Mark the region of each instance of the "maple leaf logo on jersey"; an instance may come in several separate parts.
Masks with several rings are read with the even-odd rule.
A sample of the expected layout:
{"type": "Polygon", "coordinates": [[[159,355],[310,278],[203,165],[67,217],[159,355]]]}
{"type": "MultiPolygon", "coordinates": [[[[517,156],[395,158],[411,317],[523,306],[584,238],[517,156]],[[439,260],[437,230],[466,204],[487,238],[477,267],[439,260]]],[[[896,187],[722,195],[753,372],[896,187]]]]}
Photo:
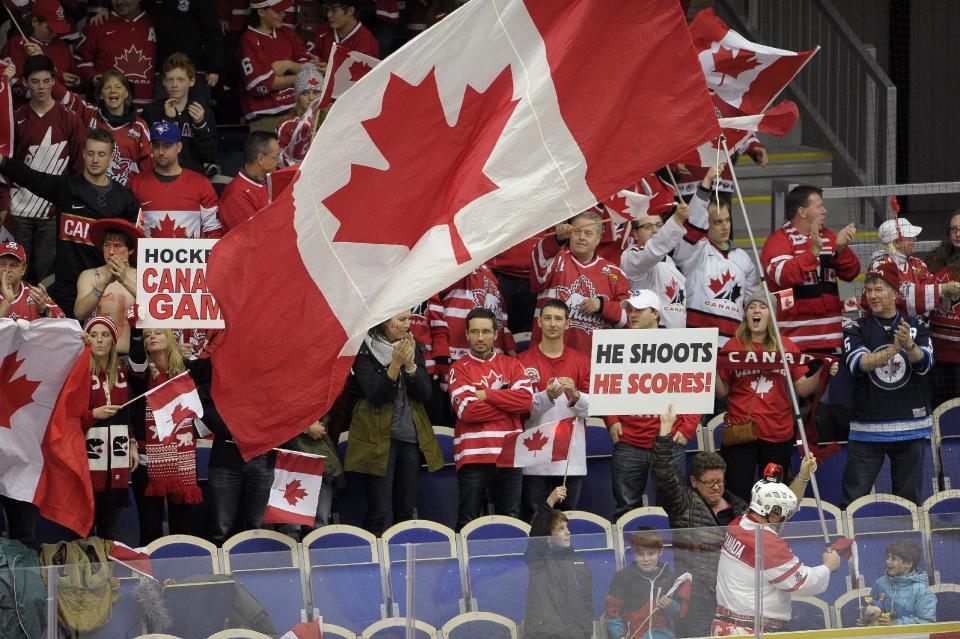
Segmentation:
{"type": "Polygon", "coordinates": [[[503,384],[503,376],[491,370],[487,375],[483,376],[476,386],[481,386],[490,389],[499,389],[503,384]]]}
{"type": "Polygon", "coordinates": [[[283,498],[292,506],[296,506],[297,503],[306,497],[308,493],[303,489],[299,479],[293,479],[284,487],[283,498]]]}
{"type": "Polygon", "coordinates": [[[595,297],[596,293],[591,281],[587,276],[581,274],[570,287],[557,286],[557,298],[565,301],[571,297],[578,295],[582,297],[577,303],[586,299],[595,297]]]}
{"type": "Polygon", "coordinates": [[[367,74],[373,68],[369,65],[361,60],[356,60],[350,64],[348,68],[351,82],[356,82],[367,74]]]}
{"type": "Polygon", "coordinates": [[[501,308],[500,299],[492,282],[484,275],[483,282],[483,289],[471,289],[468,294],[474,303],[479,307],[483,307],[493,311],[499,317],[501,308]]]}
{"type": "Polygon", "coordinates": [[[500,188],[483,173],[483,169],[518,101],[512,99],[513,85],[510,67],[506,67],[484,92],[480,92],[471,86],[466,88],[456,124],[449,126],[439,95],[435,68],[416,86],[392,74],[383,93],[380,115],[361,124],[389,164],[387,169],[353,165],[349,182],[322,202],[341,223],[333,241],[404,246],[411,250],[433,227],[447,227],[457,264],[468,262],[472,257],[455,224],[456,214],[472,201],[500,188]],[[437,197],[423,202],[420,192],[436,193],[437,197]],[[382,216],[378,224],[370,224],[372,210],[382,216]],[[393,211],[402,212],[403,220],[389,218],[393,211]],[[419,189],[409,189],[410,183],[418,183],[419,189]],[[403,129],[403,137],[397,135],[398,129],[403,129]]]}
{"type": "MultiPolygon", "coordinates": [[[[724,76],[730,76],[736,78],[743,73],[760,66],[760,63],[752,52],[742,49],[735,54],[732,49],[721,46],[717,53],[713,53],[714,70],[724,76]]],[[[722,85],[725,77],[721,77],[719,84],[722,85]]]]}
{"type": "Polygon", "coordinates": [[[762,374],[751,382],[751,388],[756,394],[762,398],[764,398],[765,394],[771,390],[773,386],[773,382],[764,375],[762,374]]]}
{"type": "Polygon", "coordinates": [[[148,236],[154,238],[188,238],[187,229],[176,224],[176,221],[168,214],[159,221],[157,225],[148,228],[148,236]]]}
{"type": "Polygon", "coordinates": [[[0,367],[0,386],[5,390],[0,397],[0,427],[12,429],[12,416],[19,410],[33,401],[33,394],[40,385],[40,381],[30,380],[25,373],[17,376],[24,360],[18,360],[16,350],[5,356],[0,367]]]}
{"type": "Polygon", "coordinates": [[[142,50],[135,47],[135,45],[131,45],[129,48],[125,49],[122,56],[115,56],[114,67],[128,77],[139,77],[144,79],[148,79],[148,74],[153,67],[152,58],[148,56],[144,56],[142,50]]]}
{"type": "Polygon", "coordinates": [[[682,299],[678,299],[676,298],[679,288],[679,282],[674,278],[672,278],[670,283],[665,287],[665,294],[668,299],[672,302],[682,302],[682,299]]]}
{"type": "Polygon", "coordinates": [[[728,269],[718,279],[711,278],[708,283],[710,289],[717,297],[721,293],[729,282],[733,280],[733,276],[728,269]]]}
{"type": "Polygon", "coordinates": [[[542,434],[540,430],[536,431],[530,436],[521,441],[527,450],[535,455],[539,451],[541,451],[550,440],[542,434]]]}

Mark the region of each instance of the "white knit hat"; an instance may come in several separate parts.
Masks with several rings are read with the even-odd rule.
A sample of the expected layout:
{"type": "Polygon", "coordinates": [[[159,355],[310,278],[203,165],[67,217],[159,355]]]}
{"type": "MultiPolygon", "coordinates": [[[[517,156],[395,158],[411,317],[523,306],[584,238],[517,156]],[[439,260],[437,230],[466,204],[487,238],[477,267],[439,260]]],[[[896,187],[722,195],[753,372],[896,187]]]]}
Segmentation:
{"type": "Polygon", "coordinates": [[[294,87],[295,97],[299,97],[302,92],[309,90],[320,91],[323,81],[323,76],[314,65],[308,63],[301,65],[301,69],[297,76],[294,87]]]}

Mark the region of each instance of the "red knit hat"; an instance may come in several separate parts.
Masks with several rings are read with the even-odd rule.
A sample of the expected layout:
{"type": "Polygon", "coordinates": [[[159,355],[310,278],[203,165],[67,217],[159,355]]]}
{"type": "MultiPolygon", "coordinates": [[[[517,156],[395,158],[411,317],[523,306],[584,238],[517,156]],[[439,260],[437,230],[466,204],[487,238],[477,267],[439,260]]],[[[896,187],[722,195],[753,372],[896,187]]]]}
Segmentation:
{"type": "Polygon", "coordinates": [[[110,317],[100,315],[102,316],[95,316],[88,320],[84,326],[84,332],[90,333],[89,332],[95,325],[102,325],[109,331],[115,344],[117,342],[118,332],[116,325],[110,317]]]}
{"type": "Polygon", "coordinates": [[[883,260],[874,268],[870,269],[866,275],[867,278],[874,277],[879,278],[891,287],[895,292],[899,293],[902,276],[896,264],[892,261],[888,260],[883,260]]]}

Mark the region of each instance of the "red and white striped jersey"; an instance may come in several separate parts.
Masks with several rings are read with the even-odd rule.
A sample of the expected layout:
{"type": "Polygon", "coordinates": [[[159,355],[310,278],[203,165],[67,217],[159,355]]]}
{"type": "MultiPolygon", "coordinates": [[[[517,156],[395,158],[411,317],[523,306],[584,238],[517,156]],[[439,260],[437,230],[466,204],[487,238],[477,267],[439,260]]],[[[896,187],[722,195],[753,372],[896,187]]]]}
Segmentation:
{"type": "Polygon", "coordinates": [[[292,86],[279,90],[273,90],[274,74],[272,64],[277,61],[286,60],[302,63],[308,60],[307,48],[300,36],[291,28],[283,26],[270,33],[266,33],[249,26],[241,37],[237,55],[242,74],[243,90],[240,94],[241,109],[247,120],[262,116],[282,114],[295,106],[294,88],[292,86]]]}
{"type": "MultiPolygon", "coordinates": [[[[537,304],[534,316],[538,317],[542,306],[549,298],[564,301],[569,307],[570,326],[564,336],[566,345],[586,353],[591,350],[591,334],[593,330],[626,326],[627,316],[621,305],[622,301],[628,298],[630,293],[627,277],[618,266],[607,260],[597,257],[587,264],[580,263],[567,248],[560,248],[555,235],[547,235],[534,247],[531,280],[534,291],[538,293],[537,304]],[[604,302],[600,313],[588,314],[581,311],[578,306],[589,298],[601,298],[604,302]]],[[[539,343],[541,334],[538,325],[534,322],[531,345],[539,343]]]]}
{"type": "Polygon", "coordinates": [[[839,296],[838,280],[851,281],[859,275],[861,262],[850,246],[836,254],[836,234],[826,228],[821,229],[822,249],[818,260],[809,250],[810,238],[801,233],[789,221],[768,238],[763,247],[760,258],[770,289],[774,291],[793,287],[794,306],[777,311],[778,322],[783,335],[789,338],[803,351],[816,350],[821,351],[838,349],[842,340],[842,320],[843,304],[839,296]]]}
{"type": "Polygon", "coordinates": [[[660,325],[669,328],[682,328],[686,327],[685,286],[686,279],[668,254],[682,241],[687,230],[671,216],[657,233],[643,246],[634,244],[623,251],[620,260],[620,267],[628,278],[632,293],[641,289],[653,290],[659,296],[661,304],[660,313],[660,325]]]}
{"type": "MultiPolygon", "coordinates": [[[[952,302],[946,301],[930,312],[930,332],[936,359],[943,362],[960,363],[960,301],[952,302]]],[[[947,265],[934,275],[940,284],[958,280],[951,266],[947,265]]]]}
{"type": "MultiPolygon", "coordinates": [[[[885,250],[880,250],[873,254],[867,272],[880,269],[887,263],[892,263],[896,265],[900,276],[900,286],[897,298],[897,306],[909,317],[920,315],[925,316],[940,305],[940,282],[929,270],[924,261],[917,257],[898,254],[892,254],[885,250]]],[[[861,303],[862,308],[867,308],[865,297],[861,303]]]]}
{"type": "Polygon", "coordinates": [[[490,359],[482,360],[468,352],[451,367],[449,391],[454,411],[457,416],[454,432],[454,459],[458,469],[465,464],[494,464],[501,451],[504,437],[521,430],[521,417],[531,411],[533,394],[530,380],[526,376],[523,366],[517,358],[501,354],[493,354],[490,359]],[[487,395],[484,400],[479,399],[476,393],[481,390],[487,395]]]}
{"type": "Polygon", "coordinates": [[[144,232],[147,237],[162,238],[220,238],[223,231],[218,215],[218,199],[210,182],[199,173],[183,168],[181,173],[172,180],[160,177],[153,171],[132,176],[129,185],[141,205],[144,221],[144,232]]]}
{"type": "Polygon", "coordinates": [[[718,566],[717,579],[717,604],[737,615],[754,616],[756,609],[756,569],[762,570],[762,595],[764,617],[786,621],[791,619],[791,599],[793,595],[814,596],[825,591],[829,585],[830,571],[825,565],[811,567],[804,565],[794,554],[787,543],[769,528],[762,529],[762,563],[757,567],[756,554],[756,535],[759,524],[752,519],[752,513],[747,513],[734,520],[728,527],[718,566]]]}

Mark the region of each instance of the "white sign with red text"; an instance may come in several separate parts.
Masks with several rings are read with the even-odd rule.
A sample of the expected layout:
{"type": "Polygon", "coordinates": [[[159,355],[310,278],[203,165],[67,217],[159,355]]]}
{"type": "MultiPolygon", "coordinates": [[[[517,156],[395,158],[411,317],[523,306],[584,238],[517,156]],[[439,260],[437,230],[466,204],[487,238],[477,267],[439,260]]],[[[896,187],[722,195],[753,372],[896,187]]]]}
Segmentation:
{"type": "Polygon", "coordinates": [[[217,239],[187,239],[147,238],[138,240],[137,253],[137,303],[146,316],[137,323],[137,328],[225,328],[219,305],[208,289],[206,281],[206,266],[211,251],[217,239]]]}
{"type": "Polygon", "coordinates": [[[619,329],[597,330],[592,333],[590,391],[590,414],[594,416],[620,415],[663,414],[672,406],[675,414],[712,413],[715,393],[718,330],[714,328],[683,329],[619,329]]]}

